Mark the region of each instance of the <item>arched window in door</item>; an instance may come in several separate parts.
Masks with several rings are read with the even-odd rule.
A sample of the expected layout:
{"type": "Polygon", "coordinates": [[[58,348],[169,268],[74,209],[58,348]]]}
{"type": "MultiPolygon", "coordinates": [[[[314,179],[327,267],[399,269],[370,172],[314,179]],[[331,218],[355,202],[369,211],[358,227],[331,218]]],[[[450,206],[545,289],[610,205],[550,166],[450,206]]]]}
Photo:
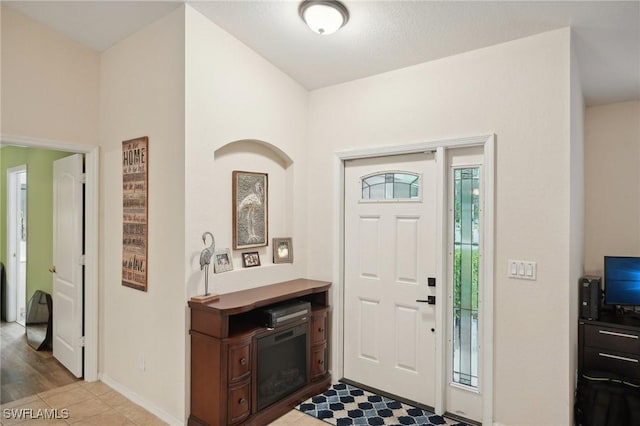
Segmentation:
{"type": "Polygon", "coordinates": [[[420,192],[421,176],[417,174],[413,173],[398,171],[385,171],[363,177],[361,180],[362,186],[362,201],[385,200],[415,200],[420,199],[420,192]]]}

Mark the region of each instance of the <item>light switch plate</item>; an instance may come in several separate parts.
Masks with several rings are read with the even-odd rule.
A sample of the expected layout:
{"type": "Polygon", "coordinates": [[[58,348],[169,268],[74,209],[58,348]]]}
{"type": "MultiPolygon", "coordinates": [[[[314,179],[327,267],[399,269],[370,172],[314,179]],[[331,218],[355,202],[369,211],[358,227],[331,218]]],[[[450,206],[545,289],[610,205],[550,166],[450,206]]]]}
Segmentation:
{"type": "Polygon", "coordinates": [[[532,280],[537,280],[537,265],[535,261],[515,260],[509,259],[507,273],[508,277],[517,279],[532,280]]]}

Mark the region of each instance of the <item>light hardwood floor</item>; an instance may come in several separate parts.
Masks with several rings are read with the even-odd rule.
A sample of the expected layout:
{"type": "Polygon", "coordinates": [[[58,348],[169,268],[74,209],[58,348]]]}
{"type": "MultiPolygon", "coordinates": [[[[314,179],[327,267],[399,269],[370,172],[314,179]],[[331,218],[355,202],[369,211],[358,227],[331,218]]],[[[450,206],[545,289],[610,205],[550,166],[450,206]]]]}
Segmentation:
{"type": "Polygon", "coordinates": [[[0,378],[1,388],[0,403],[6,403],[76,382],[78,380],[54,358],[51,351],[36,351],[27,345],[23,327],[16,323],[1,322],[0,327],[0,378]]]}

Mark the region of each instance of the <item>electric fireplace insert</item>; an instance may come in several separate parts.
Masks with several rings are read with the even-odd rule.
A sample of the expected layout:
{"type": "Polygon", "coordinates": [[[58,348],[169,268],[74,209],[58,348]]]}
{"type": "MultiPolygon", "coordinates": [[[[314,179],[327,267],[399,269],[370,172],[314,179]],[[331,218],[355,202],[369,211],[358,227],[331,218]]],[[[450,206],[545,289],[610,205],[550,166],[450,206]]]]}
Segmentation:
{"type": "Polygon", "coordinates": [[[308,381],[307,361],[308,357],[307,351],[308,345],[308,320],[298,325],[277,331],[257,339],[257,406],[259,410],[303,387],[308,381]]]}

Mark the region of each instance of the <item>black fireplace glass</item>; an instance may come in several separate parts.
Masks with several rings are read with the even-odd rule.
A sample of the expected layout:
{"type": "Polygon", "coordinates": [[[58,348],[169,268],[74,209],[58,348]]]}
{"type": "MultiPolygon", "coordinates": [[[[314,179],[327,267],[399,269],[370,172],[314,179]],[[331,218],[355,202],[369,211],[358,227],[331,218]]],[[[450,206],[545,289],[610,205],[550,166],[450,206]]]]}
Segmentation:
{"type": "Polygon", "coordinates": [[[259,410],[303,387],[308,381],[307,363],[308,333],[308,322],[299,325],[275,332],[258,339],[257,348],[258,352],[257,371],[257,402],[259,410]]]}

